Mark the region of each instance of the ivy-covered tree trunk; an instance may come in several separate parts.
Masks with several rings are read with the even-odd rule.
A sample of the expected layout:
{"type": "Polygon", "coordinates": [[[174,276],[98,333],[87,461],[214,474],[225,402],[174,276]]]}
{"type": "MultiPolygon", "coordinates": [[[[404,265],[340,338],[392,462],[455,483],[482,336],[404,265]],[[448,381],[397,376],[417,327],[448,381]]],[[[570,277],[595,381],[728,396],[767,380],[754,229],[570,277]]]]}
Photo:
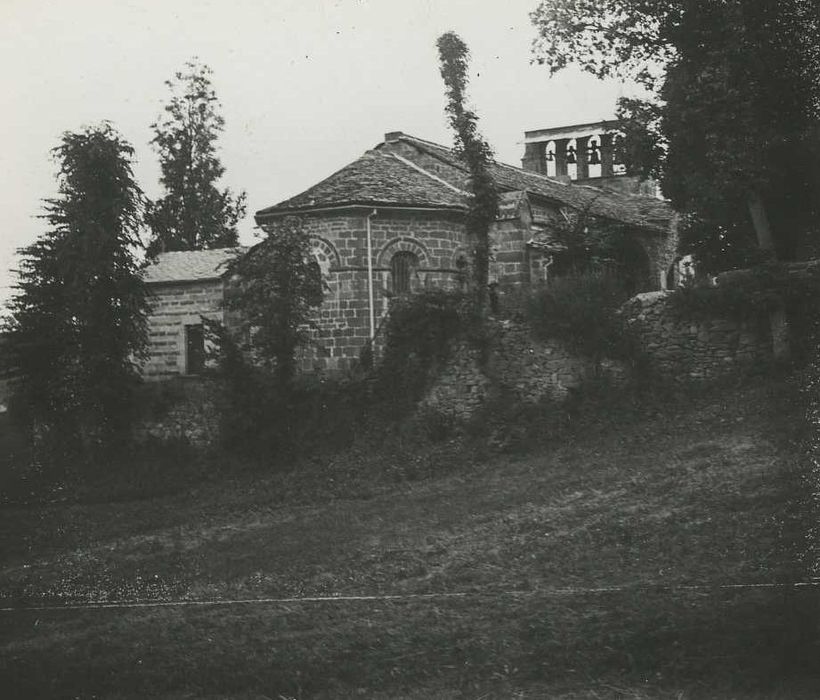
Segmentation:
{"type": "MultiPolygon", "coordinates": [[[[766,209],[762,198],[756,190],[750,190],[747,194],[746,199],[749,212],[754,228],[759,249],[774,258],[777,254],[766,209]]],[[[772,341],[772,352],[774,357],[781,360],[785,359],[790,355],[789,330],[785,302],[769,312],[769,323],[772,341]]]]}
{"type": "Polygon", "coordinates": [[[473,267],[477,307],[483,311],[486,307],[488,295],[489,264],[491,255],[490,230],[498,215],[498,191],[488,167],[493,157],[491,148],[481,137],[477,129],[478,116],[465,106],[469,50],[461,38],[452,31],[440,36],[437,43],[441,65],[440,71],[446,87],[448,120],[455,134],[456,150],[465,161],[470,173],[470,187],[472,195],[466,218],[466,228],[473,245],[473,267]]]}

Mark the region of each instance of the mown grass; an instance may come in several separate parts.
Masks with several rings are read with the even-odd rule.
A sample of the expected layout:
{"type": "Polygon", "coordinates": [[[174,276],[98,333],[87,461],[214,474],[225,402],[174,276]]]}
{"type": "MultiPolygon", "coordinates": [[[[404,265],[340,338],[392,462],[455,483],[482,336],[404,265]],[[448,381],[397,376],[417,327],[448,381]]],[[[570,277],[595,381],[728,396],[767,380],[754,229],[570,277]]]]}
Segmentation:
{"type": "MultiPolygon", "coordinates": [[[[447,440],[425,448],[385,439],[376,450],[360,442],[343,454],[305,464],[297,472],[219,476],[171,495],[110,502],[98,497],[0,511],[0,543],[4,552],[0,586],[8,604],[19,606],[66,601],[234,599],[461,592],[465,597],[390,600],[1,613],[0,683],[13,697],[450,698],[812,698],[820,695],[816,628],[818,604],[814,589],[718,587],[722,584],[784,583],[804,579],[803,549],[806,526],[799,458],[800,408],[790,382],[777,378],[707,391],[596,398],[559,423],[530,414],[524,436],[503,455],[486,448],[488,440],[447,440]],[[568,594],[566,589],[614,588],[618,590],[568,594]]],[[[503,423],[486,428],[487,435],[510,426],[503,423]]]]}

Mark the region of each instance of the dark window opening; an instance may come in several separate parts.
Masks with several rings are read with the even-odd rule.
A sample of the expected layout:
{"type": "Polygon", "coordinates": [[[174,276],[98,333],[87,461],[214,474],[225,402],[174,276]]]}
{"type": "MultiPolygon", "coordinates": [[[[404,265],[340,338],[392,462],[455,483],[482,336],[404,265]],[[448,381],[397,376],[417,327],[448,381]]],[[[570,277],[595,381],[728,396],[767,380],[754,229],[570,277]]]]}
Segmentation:
{"type": "Polygon", "coordinates": [[[324,297],[324,285],[321,267],[317,260],[312,260],[308,265],[308,286],[307,301],[309,306],[314,307],[318,307],[323,303],[324,297]]]}
{"type": "Polygon", "coordinates": [[[469,267],[468,262],[465,256],[460,255],[456,260],[457,279],[459,290],[463,291],[468,287],[469,267]]]}
{"type": "Polygon", "coordinates": [[[198,374],[202,373],[205,367],[205,352],[203,327],[200,323],[196,325],[187,325],[185,328],[186,352],[186,374],[198,374]]]}
{"type": "Polygon", "coordinates": [[[412,253],[403,251],[395,254],[391,261],[391,268],[392,290],[394,294],[401,294],[410,293],[412,286],[412,279],[418,264],[417,256],[412,253]]]}

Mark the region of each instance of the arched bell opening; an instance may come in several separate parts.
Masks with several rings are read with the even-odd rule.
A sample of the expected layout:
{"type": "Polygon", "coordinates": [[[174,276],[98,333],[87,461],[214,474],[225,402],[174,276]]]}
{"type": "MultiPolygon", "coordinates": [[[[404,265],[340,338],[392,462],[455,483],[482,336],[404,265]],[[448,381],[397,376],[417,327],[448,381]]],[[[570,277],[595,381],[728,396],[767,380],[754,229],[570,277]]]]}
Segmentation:
{"type": "Polygon", "coordinates": [[[602,160],[601,139],[600,135],[594,135],[589,140],[587,148],[588,158],[588,176],[591,178],[597,178],[602,176],[602,160]]]}
{"type": "Polygon", "coordinates": [[[571,179],[577,179],[578,173],[578,159],[577,142],[574,138],[568,141],[566,148],[566,155],[567,173],[571,179]]]}

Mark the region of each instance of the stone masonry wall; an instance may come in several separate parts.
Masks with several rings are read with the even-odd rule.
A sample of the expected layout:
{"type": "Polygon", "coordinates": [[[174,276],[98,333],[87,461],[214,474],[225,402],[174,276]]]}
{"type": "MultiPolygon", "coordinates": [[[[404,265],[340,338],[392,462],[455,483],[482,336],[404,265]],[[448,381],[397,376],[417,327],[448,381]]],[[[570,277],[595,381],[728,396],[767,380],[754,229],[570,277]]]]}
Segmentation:
{"type": "Polygon", "coordinates": [[[757,363],[768,361],[772,356],[772,345],[768,324],[765,318],[755,321],[744,321],[718,316],[711,318],[689,318],[673,310],[668,292],[651,292],[638,295],[629,301],[621,311],[628,325],[632,329],[651,370],[662,376],[678,380],[712,379],[746,369],[757,363]]]}
{"type": "MultiPolygon", "coordinates": [[[[460,420],[467,420],[491,398],[501,394],[519,404],[534,404],[544,400],[562,401],[575,389],[593,378],[601,378],[590,359],[571,353],[558,341],[541,341],[533,338],[527,325],[503,320],[493,324],[485,362],[481,363],[481,352],[462,341],[455,344],[451,350],[448,361],[438,371],[427,394],[421,403],[421,408],[460,420]]],[[[615,382],[625,378],[625,371],[615,363],[608,362],[598,369],[615,382]]]]}
{"type": "MultiPolygon", "coordinates": [[[[356,364],[369,337],[369,315],[366,216],[372,209],[353,213],[335,212],[304,217],[304,227],[312,241],[314,251],[322,269],[326,296],[317,314],[314,347],[305,349],[301,363],[302,369],[335,372],[348,370],[356,364]]],[[[445,212],[409,213],[381,210],[371,218],[371,235],[373,258],[373,281],[375,320],[377,328],[387,312],[391,290],[391,257],[401,251],[413,252],[418,260],[418,267],[411,281],[414,290],[430,287],[455,287],[458,283],[457,257],[465,252],[465,234],[460,215],[445,212]]]]}
{"type": "MultiPolygon", "coordinates": [[[[369,337],[369,316],[366,217],[372,210],[363,208],[360,212],[332,212],[304,217],[303,224],[323,273],[326,297],[317,313],[312,346],[304,349],[300,364],[304,371],[324,371],[332,373],[351,369],[357,362],[369,337]]],[[[387,313],[392,292],[391,261],[396,252],[412,252],[419,261],[411,284],[414,291],[426,288],[458,289],[464,273],[457,264],[459,257],[469,261],[470,255],[462,214],[455,212],[403,212],[381,209],[370,219],[373,259],[373,281],[375,320],[377,330],[387,313]]],[[[494,233],[495,261],[490,272],[491,278],[500,282],[520,283],[530,273],[521,227],[516,220],[499,222],[494,233]]]]}
{"type": "Polygon", "coordinates": [[[203,281],[156,284],[151,285],[153,311],[149,317],[149,357],[142,367],[143,376],[146,381],[160,380],[186,374],[185,357],[185,325],[200,325],[202,316],[214,320],[223,321],[223,281],[217,279],[203,281]]]}
{"type": "MultiPolygon", "coordinates": [[[[421,405],[422,410],[429,410],[465,421],[484,405],[489,398],[500,393],[521,404],[536,403],[545,399],[560,401],[585,382],[605,378],[615,386],[627,379],[627,369],[617,362],[606,361],[597,369],[589,359],[573,354],[558,341],[541,341],[534,339],[526,325],[506,321],[495,322],[484,362],[477,350],[462,342],[455,344],[445,365],[439,369],[421,405]]],[[[767,319],[744,321],[718,316],[707,318],[687,318],[672,307],[669,292],[648,292],[632,298],[621,311],[652,371],[658,376],[685,381],[714,379],[745,370],[772,358],[772,346],[767,319]]]]}
{"type": "Polygon", "coordinates": [[[138,442],[153,439],[163,441],[181,440],[197,447],[206,448],[214,446],[219,438],[219,417],[218,402],[222,387],[216,380],[198,377],[181,377],[172,381],[144,385],[140,391],[141,414],[133,427],[133,435],[138,442]]]}

